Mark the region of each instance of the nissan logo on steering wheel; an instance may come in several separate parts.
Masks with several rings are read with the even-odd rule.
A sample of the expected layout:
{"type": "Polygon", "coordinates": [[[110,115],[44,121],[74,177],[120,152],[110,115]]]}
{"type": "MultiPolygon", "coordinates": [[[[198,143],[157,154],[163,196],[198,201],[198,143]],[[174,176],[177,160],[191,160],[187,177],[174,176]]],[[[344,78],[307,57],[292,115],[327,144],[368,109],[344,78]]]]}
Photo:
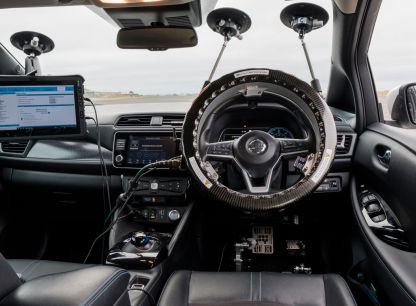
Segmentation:
{"type": "Polygon", "coordinates": [[[253,154],[259,155],[265,152],[267,148],[267,145],[263,140],[259,139],[255,139],[251,141],[250,141],[247,146],[249,152],[253,154]]]}

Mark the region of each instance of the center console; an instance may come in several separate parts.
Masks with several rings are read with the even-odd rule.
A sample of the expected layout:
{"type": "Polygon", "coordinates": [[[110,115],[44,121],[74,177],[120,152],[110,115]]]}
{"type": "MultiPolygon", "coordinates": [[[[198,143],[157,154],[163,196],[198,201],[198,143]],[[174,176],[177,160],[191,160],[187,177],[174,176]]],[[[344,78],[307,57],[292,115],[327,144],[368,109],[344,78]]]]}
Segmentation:
{"type": "MultiPolygon", "coordinates": [[[[136,298],[146,300],[146,295],[140,295],[140,290],[144,290],[155,297],[171,271],[169,270],[185,258],[182,254],[185,247],[181,245],[185,239],[179,239],[187,233],[187,225],[192,209],[192,201],[187,194],[191,182],[184,169],[170,169],[159,167],[150,171],[143,170],[145,174],[133,184],[134,190],[126,206],[121,205],[113,216],[122,216],[110,231],[109,240],[109,251],[106,258],[106,263],[127,269],[136,276],[134,282],[134,287],[129,293],[131,300],[136,299],[131,295],[136,292],[136,298]]],[[[179,141],[175,129],[151,128],[132,130],[118,130],[114,136],[112,164],[121,174],[120,178],[123,194],[132,187],[132,180],[143,167],[156,162],[168,160],[180,155],[179,148],[179,141]]]]}
{"type": "MultiPolygon", "coordinates": [[[[187,220],[191,206],[187,198],[187,191],[190,184],[189,179],[185,176],[149,176],[139,180],[127,208],[122,214],[129,214],[127,218],[115,225],[110,236],[110,244],[111,248],[107,257],[107,263],[130,269],[151,269],[167,258],[174,245],[177,236],[180,235],[183,225],[187,220]]],[[[124,190],[128,189],[131,176],[122,176],[122,183],[124,190]]]]}

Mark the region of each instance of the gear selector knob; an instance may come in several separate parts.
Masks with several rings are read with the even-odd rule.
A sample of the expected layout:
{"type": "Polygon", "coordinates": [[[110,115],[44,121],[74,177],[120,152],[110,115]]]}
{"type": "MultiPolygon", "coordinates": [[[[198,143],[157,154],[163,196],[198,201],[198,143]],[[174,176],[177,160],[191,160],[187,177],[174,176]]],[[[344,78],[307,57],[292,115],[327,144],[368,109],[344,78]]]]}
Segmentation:
{"type": "Polygon", "coordinates": [[[141,232],[137,232],[133,234],[131,238],[131,242],[134,246],[139,247],[143,247],[147,245],[150,241],[150,239],[145,233],[141,232]]]}

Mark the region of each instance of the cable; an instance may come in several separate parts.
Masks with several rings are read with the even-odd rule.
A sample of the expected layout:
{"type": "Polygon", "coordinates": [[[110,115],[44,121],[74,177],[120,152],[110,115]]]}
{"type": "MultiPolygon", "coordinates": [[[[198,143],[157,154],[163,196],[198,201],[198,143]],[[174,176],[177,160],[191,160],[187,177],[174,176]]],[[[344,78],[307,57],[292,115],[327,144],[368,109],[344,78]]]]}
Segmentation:
{"type": "Polygon", "coordinates": [[[139,171],[137,173],[134,178],[130,181],[130,185],[128,190],[122,195],[118,198],[118,202],[114,208],[110,212],[108,216],[105,218],[105,224],[109,219],[117,210],[120,205],[120,208],[114,218],[112,223],[98,236],[94,240],[85,258],[83,263],[86,263],[94,247],[98,240],[111,230],[114,225],[118,222],[121,211],[122,212],[134,195],[135,186],[142,176],[147,174],[155,169],[159,166],[165,166],[171,168],[179,168],[181,164],[181,157],[176,157],[165,161],[161,161],[149,164],[145,166],[139,171]]]}
{"type": "MultiPolygon", "coordinates": [[[[102,193],[104,205],[104,213],[107,210],[106,203],[105,183],[105,179],[103,165],[100,157],[100,169],[102,180],[102,193]]],[[[91,120],[94,121],[94,122],[97,127],[97,122],[95,118],[91,117],[86,117],[87,120],[91,120]]],[[[98,147],[98,143],[97,141],[97,145],[98,147]]]]}
{"type": "Polygon", "coordinates": [[[113,221],[100,235],[96,237],[91,246],[83,262],[85,264],[87,261],[95,245],[100,238],[104,236],[107,232],[111,230],[113,226],[117,223],[119,219],[119,215],[123,210],[126,206],[128,202],[132,197],[135,194],[133,193],[132,192],[121,207],[118,213],[115,217],[113,221]]]}
{"type": "MultiPolygon", "coordinates": [[[[123,195],[121,198],[119,198],[116,204],[112,210],[110,211],[105,220],[105,223],[107,223],[107,222],[115,211],[119,208],[120,204],[120,202],[124,201],[123,195]]],[[[140,178],[146,175],[155,169],[154,167],[146,172],[142,174],[141,174],[139,178],[140,178]]],[[[126,196],[129,192],[128,190],[124,196],[126,196]]]]}
{"type": "MultiPolygon", "coordinates": [[[[85,264],[87,261],[94,247],[98,240],[111,230],[114,225],[121,219],[120,217],[120,213],[122,212],[134,195],[134,192],[130,192],[127,196],[127,198],[123,199],[123,197],[119,198],[119,203],[124,203],[121,205],[117,204],[111,211],[109,215],[107,217],[105,222],[109,221],[108,220],[115,211],[117,211],[117,209],[120,205],[120,208],[118,212],[115,216],[113,221],[100,235],[96,237],[91,246],[85,258],[83,263],[85,264]],[[125,202],[120,202],[123,201],[125,202]]],[[[154,170],[154,168],[153,168],[148,171],[138,176],[137,180],[138,180],[143,176],[154,170]]],[[[122,217],[124,218],[130,215],[128,214],[124,216],[122,217]]],[[[138,173],[142,172],[142,168],[138,173]]],[[[128,193],[124,194],[125,195],[128,193]]]]}
{"type": "Polygon", "coordinates": [[[97,110],[95,105],[92,101],[91,99],[85,97],[84,100],[90,103],[93,108],[95,116],[95,120],[97,137],[97,145],[101,164],[104,171],[105,181],[107,196],[108,211],[111,211],[112,207],[111,206],[111,193],[109,183],[109,177],[102,150],[101,143],[101,135],[99,122],[97,110]]]}
{"type": "Polygon", "coordinates": [[[217,271],[218,272],[222,271],[221,270],[223,260],[224,256],[225,250],[228,244],[228,240],[224,245],[222,251],[220,260],[219,265],[217,271]]]}

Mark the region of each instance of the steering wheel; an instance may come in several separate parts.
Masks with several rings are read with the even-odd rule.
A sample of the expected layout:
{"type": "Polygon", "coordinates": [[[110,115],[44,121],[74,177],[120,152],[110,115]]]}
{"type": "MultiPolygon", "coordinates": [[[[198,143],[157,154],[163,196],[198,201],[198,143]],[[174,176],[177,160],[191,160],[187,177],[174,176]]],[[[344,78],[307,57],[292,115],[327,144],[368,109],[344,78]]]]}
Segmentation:
{"type": "Polygon", "coordinates": [[[197,185],[216,199],[237,208],[248,210],[266,210],[284,207],[301,199],[316,189],[327,174],[333,161],[336,145],[336,128],[332,113],[327,105],[317,92],[309,85],[293,76],[280,71],[265,69],[250,69],[228,74],[215,81],[205,88],[194,101],[186,116],[183,129],[182,142],[183,153],[188,167],[197,185]],[[301,139],[278,139],[261,130],[250,131],[235,140],[218,142],[210,140],[210,136],[216,124],[216,118],[225,110],[237,105],[245,105],[255,113],[257,107],[264,99],[297,115],[303,123],[305,137],[301,139]],[[231,189],[223,184],[214,166],[216,161],[234,164],[242,175],[246,187],[244,191],[231,189]],[[273,188],[272,183],[276,176],[283,176],[281,164],[286,159],[296,159],[295,166],[299,169],[300,177],[292,186],[282,190],[273,188]]]}

